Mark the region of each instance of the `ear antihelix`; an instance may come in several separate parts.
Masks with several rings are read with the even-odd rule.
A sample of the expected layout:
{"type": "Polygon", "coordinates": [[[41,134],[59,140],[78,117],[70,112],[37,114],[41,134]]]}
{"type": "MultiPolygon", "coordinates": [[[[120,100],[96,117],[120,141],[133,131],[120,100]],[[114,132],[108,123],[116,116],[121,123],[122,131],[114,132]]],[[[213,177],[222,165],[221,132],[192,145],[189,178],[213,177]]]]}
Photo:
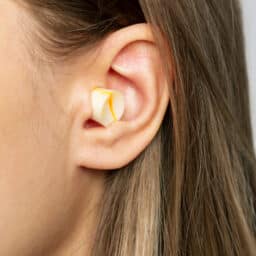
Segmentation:
{"type": "Polygon", "coordinates": [[[98,87],[94,87],[91,93],[92,112],[92,116],[91,119],[106,127],[107,126],[108,126],[114,122],[116,122],[122,118],[124,111],[125,105],[123,93],[115,89],[109,89],[98,87]]]}

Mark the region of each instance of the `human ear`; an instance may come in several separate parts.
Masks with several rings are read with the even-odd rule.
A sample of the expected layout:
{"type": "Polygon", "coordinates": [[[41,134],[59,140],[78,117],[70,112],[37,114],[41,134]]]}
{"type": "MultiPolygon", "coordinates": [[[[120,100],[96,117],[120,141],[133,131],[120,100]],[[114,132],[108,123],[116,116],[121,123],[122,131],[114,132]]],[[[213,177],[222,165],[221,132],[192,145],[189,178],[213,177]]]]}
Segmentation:
{"type": "Polygon", "coordinates": [[[153,38],[151,27],[145,23],[141,23],[126,27],[110,34],[102,43],[101,47],[96,59],[91,63],[86,73],[79,74],[87,78],[79,79],[87,82],[83,85],[75,86],[72,101],[74,105],[81,106],[76,108],[71,137],[71,156],[77,166],[92,169],[106,170],[120,168],[126,165],[138,156],[152,140],[159,129],[168,105],[169,99],[167,80],[164,74],[159,52],[153,38]],[[125,109],[122,118],[108,126],[92,125],[92,112],[91,95],[92,91],[95,86],[110,89],[114,89],[119,91],[124,95],[125,109]]]}

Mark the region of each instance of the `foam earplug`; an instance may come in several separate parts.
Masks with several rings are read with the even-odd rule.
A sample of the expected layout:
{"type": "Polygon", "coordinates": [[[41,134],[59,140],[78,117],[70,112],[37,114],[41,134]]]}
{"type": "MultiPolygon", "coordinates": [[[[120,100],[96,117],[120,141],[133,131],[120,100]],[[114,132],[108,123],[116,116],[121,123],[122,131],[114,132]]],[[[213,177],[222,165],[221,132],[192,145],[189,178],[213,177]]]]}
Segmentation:
{"type": "Polygon", "coordinates": [[[108,89],[97,87],[92,90],[92,119],[97,122],[104,126],[107,126],[116,121],[120,120],[124,112],[124,97],[122,93],[120,91],[112,89],[108,89]]]}

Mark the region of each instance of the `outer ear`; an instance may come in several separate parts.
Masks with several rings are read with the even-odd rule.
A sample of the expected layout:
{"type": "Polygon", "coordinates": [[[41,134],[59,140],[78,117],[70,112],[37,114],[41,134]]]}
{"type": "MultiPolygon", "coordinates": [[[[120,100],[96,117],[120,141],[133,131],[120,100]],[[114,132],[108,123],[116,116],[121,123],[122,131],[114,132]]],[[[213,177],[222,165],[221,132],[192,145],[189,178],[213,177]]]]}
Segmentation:
{"type": "Polygon", "coordinates": [[[167,83],[165,78],[159,53],[153,38],[150,26],[145,23],[130,26],[119,30],[109,35],[107,39],[103,42],[101,49],[97,55],[97,59],[92,63],[86,74],[81,74],[81,76],[88,77],[83,79],[88,86],[84,85],[83,90],[83,96],[79,93],[79,89],[74,85],[75,92],[72,101],[83,106],[76,109],[75,118],[76,122],[73,123],[73,133],[71,134],[72,150],[72,157],[76,165],[91,169],[99,169],[103,170],[120,168],[126,165],[139,155],[151,141],[156,134],[160,126],[167,108],[169,100],[169,95],[167,83]],[[92,114],[91,103],[90,99],[91,89],[96,86],[119,90],[124,94],[125,100],[125,112],[121,120],[113,123],[106,127],[89,125],[92,114]],[[82,99],[86,103],[80,104],[82,99]]]}

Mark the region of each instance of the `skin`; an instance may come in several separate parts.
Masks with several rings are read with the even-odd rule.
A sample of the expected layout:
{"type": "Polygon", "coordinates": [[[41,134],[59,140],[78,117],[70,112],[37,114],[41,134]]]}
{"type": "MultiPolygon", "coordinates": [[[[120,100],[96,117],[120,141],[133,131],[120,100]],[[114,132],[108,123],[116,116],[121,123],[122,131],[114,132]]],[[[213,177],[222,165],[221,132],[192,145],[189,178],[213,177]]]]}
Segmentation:
{"type": "Polygon", "coordinates": [[[142,24],[133,26],[113,34],[104,42],[100,50],[81,54],[66,65],[54,64],[46,59],[31,59],[28,49],[37,44],[26,37],[19,24],[23,24],[25,29],[29,30],[33,20],[24,10],[13,1],[0,1],[0,88],[1,92],[0,99],[0,203],[0,255],[16,256],[45,255],[53,256],[68,255],[89,255],[97,224],[100,200],[104,191],[104,176],[107,170],[124,166],[134,159],[152,140],[160,126],[168,103],[168,94],[164,76],[159,67],[160,59],[148,27],[142,24]],[[90,90],[95,83],[105,87],[119,89],[125,94],[126,108],[124,118],[110,127],[90,127],[88,121],[91,117],[90,90]],[[116,69],[116,74],[108,72],[111,67],[116,69]],[[141,70],[136,66],[135,62],[141,64],[141,70]]]}

